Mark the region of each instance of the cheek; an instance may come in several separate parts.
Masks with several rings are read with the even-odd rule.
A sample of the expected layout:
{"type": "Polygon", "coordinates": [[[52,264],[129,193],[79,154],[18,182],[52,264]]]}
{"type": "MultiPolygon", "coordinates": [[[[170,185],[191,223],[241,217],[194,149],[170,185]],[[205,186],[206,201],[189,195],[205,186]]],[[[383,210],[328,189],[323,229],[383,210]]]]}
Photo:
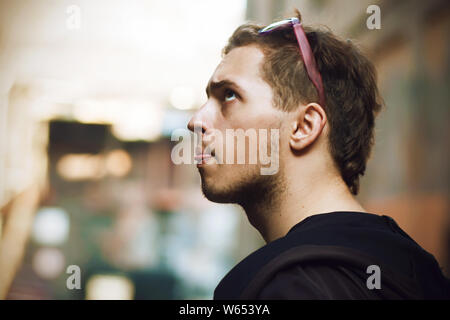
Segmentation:
{"type": "Polygon", "coordinates": [[[228,128],[239,129],[237,128],[248,129],[264,129],[279,128],[281,123],[280,118],[280,113],[276,110],[272,110],[266,111],[261,108],[255,107],[251,109],[247,108],[248,109],[243,108],[240,110],[236,110],[228,119],[224,118],[224,124],[228,125],[227,129],[228,128]]]}
{"type": "Polygon", "coordinates": [[[286,159],[292,151],[290,145],[290,140],[292,132],[292,128],[289,128],[288,124],[284,124],[280,126],[279,135],[279,151],[280,159],[286,159]]]}
{"type": "Polygon", "coordinates": [[[272,107],[272,100],[264,97],[257,99],[254,97],[243,102],[241,101],[229,105],[224,108],[221,113],[217,124],[226,129],[227,128],[238,129],[236,128],[248,129],[252,128],[256,129],[263,128],[273,128],[279,126],[280,111],[272,107]]]}

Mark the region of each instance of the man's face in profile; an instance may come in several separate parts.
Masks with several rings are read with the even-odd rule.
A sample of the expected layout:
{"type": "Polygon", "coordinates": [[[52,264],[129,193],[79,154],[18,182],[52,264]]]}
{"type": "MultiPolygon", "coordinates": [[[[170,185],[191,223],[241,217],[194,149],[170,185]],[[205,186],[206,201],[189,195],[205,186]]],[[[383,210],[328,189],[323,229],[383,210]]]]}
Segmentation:
{"type": "Polygon", "coordinates": [[[216,69],[209,82],[207,88],[208,98],[206,102],[191,119],[188,126],[190,130],[194,131],[194,125],[199,126],[200,121],[202,128],[202,150],[216,139],[212,138],[212,131],[220,132],[223,137],[223,151],[222,156],[212,148],[212,157],[200,157],[201,163],[197,165],[201,176],[203,193],[211,201],[226,203],[241,203],[247,199],[265,194],[279,183],[282,176],[281,158],[280,162],[280,169],[277,173],[269,175],[261,175],[261,169],[262,165],[259,156],[256,163],[250,163],[249,158],[249,139],[246,138],[245,146],[245,164],[237,164],[236,155],[244,150],[238,150],[238,145],[235,140],[233,149],[235,158],[232,164],[225,160],[230,145],[225,140],[227,129],[239,129],[255,131],[258,137],[258,144],[265,143],[267,154],[276,152],[281,154],[281,150],[271,145],[270,133],[272,129],[280,130],[280,138],[283,112],[273,106],[273,97],[272,88],[263,79],[260,71],[264,56],[262,51],[255,46],[245,46],[233,49],[226,55],[216,69]],[[266,129],[267,134],[262,137],[259,129],[266,129]]]}

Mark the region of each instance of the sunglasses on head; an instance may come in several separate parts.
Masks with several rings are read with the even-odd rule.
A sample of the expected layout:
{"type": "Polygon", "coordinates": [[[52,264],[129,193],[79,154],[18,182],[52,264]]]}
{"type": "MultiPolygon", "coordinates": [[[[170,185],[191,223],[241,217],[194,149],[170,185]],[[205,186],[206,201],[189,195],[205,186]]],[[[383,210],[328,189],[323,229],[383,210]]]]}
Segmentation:
{"type": "Polygon", "coordinates": [[[303,60],[307,73],[310,79],[316,88],[318,92],[319,102],[324,108],[325,104],[325,98],[322,80],[322,78],[318,70],[316,62],[301,22],[297,17],[292,18],[273,23],[264,28],[258,31],[261,34],[266,34],[276,30],[287,28],[291,26],[293,27],[303,60]]]}

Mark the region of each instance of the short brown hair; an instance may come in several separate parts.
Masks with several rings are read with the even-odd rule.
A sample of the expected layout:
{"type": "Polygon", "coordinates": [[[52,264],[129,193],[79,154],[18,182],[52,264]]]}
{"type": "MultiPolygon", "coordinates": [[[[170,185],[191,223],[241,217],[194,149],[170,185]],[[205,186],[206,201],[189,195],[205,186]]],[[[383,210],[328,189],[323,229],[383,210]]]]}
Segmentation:
{"type": "MultiPolygon", "coordinates": [[[[325,94],[326,105],[322,106],[326,112],[330,128],[329,137],[329,150],[340,172],[343,179],[352,193],[356,195],[359,189],[359,176],[364,174],[366,166],[374,140],[374,122],[376,114],[380,111],[383,103],[378,91],[376,80],[376,72],[373,65],[352,42],[339,39],[331,31],[303,26],[316,60],[319,71],[322,77],[325,94]]],[[[274,105],[283,110],[290,111],[301,103],[307,103],[313,101],[318,101],[318,92],[306,73],[295,35],[292,28],[280,30],[275,30],[268,34],[257,33],[264,26],[253,24],[244,24],[237,28],[222,51],[225,56],[234,48],[250,45],[256,45],[263,51],[265,56],[262,71],[263,78],[272,87],[274,94],[274,105]]],[[[301,15],[297,10],[297,15],[301,22],[301,15]]]]}

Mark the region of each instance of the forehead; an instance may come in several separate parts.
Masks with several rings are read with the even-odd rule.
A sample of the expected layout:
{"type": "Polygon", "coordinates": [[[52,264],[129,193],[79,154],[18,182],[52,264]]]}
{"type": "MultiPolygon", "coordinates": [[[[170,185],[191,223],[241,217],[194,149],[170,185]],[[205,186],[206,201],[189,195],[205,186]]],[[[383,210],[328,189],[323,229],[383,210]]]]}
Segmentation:
{"type": "Polygon", "coordinates": [[[255,46],[245,46],[243,47],[238,47],[233,49],[225,56],[217,67],[211,78],[211,82],[219,82],[225,80],[237,81],[240,84],[244,85],[249,82],[263,82],[260,71],[260,68],[264,59],[264,55],[261,49],[255,46]]]}

